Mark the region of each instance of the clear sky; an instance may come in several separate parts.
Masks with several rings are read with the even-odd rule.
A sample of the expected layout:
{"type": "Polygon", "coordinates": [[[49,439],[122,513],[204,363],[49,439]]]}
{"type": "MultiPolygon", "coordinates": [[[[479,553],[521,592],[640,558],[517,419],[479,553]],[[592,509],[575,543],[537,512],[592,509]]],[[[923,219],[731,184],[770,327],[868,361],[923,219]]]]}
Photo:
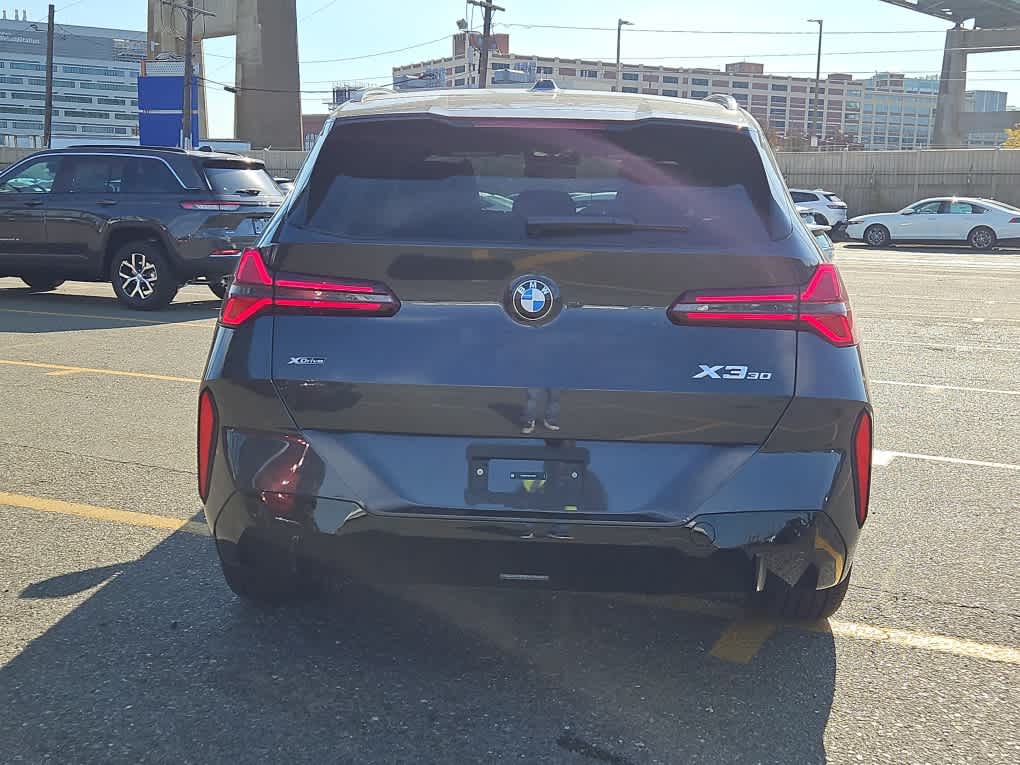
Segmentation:
{"type": "MultiPolygon", "coordinates": [[[[615,59],[615,23],[621,13],[636,26],[624,29],[623,60],[638,63],[667,63],[671,65],[717,67],[741,59],[763,62],[769,72],[814,76],[817,25],[806,23],[808,17],[825,16],[822,72],[845,72],[866,76],[877,71],[898,71],[920,76],[940,72],[946,22],[873,0],[857,0],[829,3],[788,0],[719,0],[715,2],[664,2],[660,0],[496,0],[508,10],[497,14],[495,32],[509,32],[512,52],[610,60],[615,59]],[[584,30],[527,28],[529,24],[606,28],[584,30]],[[657,33],[641,29],[695,30],[728,34],[657,33]]],[[[459,18],[467,18],[480,30],[482,12],[457,0],[391,0],[387,3],[361,0],[297,0],[302,90],[328,90],[332,82],[348,80],[386,82],[392,66],[450,54],[450,39],[459,18]]],[[[56,0],[58,23],[145,29],[146,0],[56,0]]],[[[1020,102],[1020,55],[1019,51],[970,56],[968,88],[1010,91],[1010,104],[1020,102]]],[[[220,39],[206,45],[206,77],[226,83],[233,83],[233,39],[220,39]]],[[[210,131],[216,137],[229,137],[233,130],[233,96],[224,92],[210,92],[210,131]]],[[[12,8],[27,10],[31,20],[46,19],[46,0],[12,0],[12,8]]],[[[325,112],[326,93],[303,92],[302,100],[305,113],[325,112]]]]}

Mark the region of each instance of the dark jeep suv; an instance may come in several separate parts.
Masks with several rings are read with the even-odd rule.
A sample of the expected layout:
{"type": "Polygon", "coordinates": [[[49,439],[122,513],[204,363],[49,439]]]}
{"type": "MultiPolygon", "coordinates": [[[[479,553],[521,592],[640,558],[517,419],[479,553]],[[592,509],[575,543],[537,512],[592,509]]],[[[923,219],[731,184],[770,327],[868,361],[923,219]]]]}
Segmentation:
{"type": "Polygon", "coordinates": [[[842,279],[801,223],[760,128],[731,98],[707,102],[638,95],[559,91],[547,90],[366,94],[338,109],[257,248],[245,249],[225,300],[198,398],[198,485],[227,581],[240,595],[264,599],[292,597],[335,566],[371,578],[405,577],[468,584],[654,591],[742,591],[783,617],[815,618],[835,612],[846,592],[856,545],[868,513],[873,420],[857,335],[842,279]]]}
{"type": "Polygon", "coordinates": [[[283,194],[262,163],[232,154],[148,147],[80,147],[36,153],[0,173],[0,276],[20,276],[33,290],[52,290],[66,280],[110,281],[120,302],[134,309],[157,309],[171,302],[182,284],[193,281],[204,282],[221,298],[242,249],[254,241],[283,200],[283,194]]]}

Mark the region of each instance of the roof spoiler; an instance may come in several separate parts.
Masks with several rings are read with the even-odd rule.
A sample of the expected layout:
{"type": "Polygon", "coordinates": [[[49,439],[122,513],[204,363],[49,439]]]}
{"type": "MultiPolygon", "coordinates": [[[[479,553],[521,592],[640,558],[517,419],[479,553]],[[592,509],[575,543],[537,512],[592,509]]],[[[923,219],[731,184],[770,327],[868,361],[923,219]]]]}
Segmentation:
{"type": "Polygon", "coordinates": [[[717,104],[722,106],[728,110],[736,111],[740,108],[737,102],[733,96],[724,94],[712,94],[703,99],[705,101],[717,104]]]}

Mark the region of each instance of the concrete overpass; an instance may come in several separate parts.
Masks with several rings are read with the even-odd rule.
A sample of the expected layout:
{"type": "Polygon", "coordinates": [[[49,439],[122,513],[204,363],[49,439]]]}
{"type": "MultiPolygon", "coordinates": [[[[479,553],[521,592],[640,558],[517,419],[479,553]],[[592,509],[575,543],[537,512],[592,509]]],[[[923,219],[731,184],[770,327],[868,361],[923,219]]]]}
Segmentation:
{"type": "Polygon", "coordinates": [[[1020,122],[1020,112],[968,113],[964,112],[968,56],[977,53],[1020,51],[1020,0],[882,0],[883,2],[946,20],[954,25],[947,33],[936,113],[933,145],[947,147],[964,146],[969,132],[993,132],[1020,122]],[[963,23],[973,21],[973,29],[964,28],[963,23]]]}
{"type": "MultiPolygon", "coordinates": [[[[299,149],[303,148],[296,12],[296,0],[196,0],[195,7],[211,12],[214,16],[200,16],[195,23],[195,38],[200,45],[202,40],[220,37],[236,36],[236,57],[235,136],[257,148],[299,149]]],[[[148,39],[153,55],[166,54],[184,58],[183,26],[176,12],[164,6],[160,0],[148,0],[148,39]]]]}

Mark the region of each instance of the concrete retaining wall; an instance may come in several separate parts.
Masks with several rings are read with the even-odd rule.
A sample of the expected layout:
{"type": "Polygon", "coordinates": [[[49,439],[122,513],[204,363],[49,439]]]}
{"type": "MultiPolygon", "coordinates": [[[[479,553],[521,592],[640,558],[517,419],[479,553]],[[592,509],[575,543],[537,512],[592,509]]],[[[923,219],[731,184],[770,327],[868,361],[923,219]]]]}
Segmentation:
{"type": "Polygon", "coordinates": [[[966,149],[913,151],[794,153],[778,153],[779,163],[789,186],[793,188],[823,188],[836,193],[848,203],[850,215],[898,210],[917,200],[931,196],[954,195],[993,198],[1020,206],[1020,150],[966,149]]]}

